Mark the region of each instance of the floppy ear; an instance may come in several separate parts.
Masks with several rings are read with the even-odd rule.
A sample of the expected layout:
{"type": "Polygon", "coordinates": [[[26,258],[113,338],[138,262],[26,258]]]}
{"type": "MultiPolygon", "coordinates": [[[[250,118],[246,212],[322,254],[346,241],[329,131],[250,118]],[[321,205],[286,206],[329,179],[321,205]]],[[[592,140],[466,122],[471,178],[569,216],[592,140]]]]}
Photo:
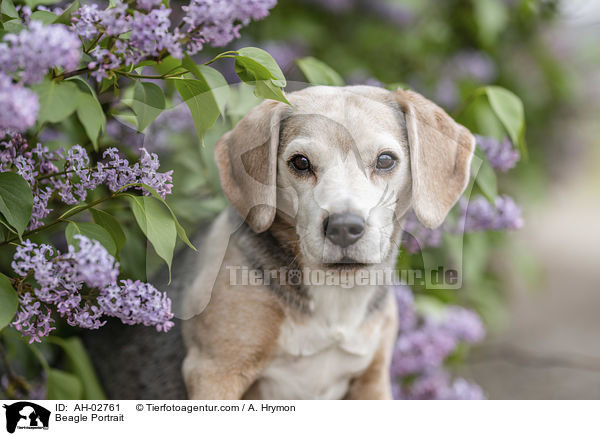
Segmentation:
{"type": "Polygon", "coordinates": [[[421,223],[430,228],[435,228],[442,224],[448,213],[462,194],[469,180],[470,165],[475,145],[475,138],[465,127],[457,123],[442,109],[419,94],[399,89],[396,96],[401,109],[405,115],[411,161],[413,208],[421,223]]]}
{"type": "Polygon", "coordinates": [[[215,157],[223,190],[228,199],[255,232],[262,232],[268,229],[271,225],[275,216],[276,206],[276,167],[279,138],[279,126],[286,105],[272,100],[267,100],[251,110],[232,130],[224,135],[215,146],[215,157]]]}

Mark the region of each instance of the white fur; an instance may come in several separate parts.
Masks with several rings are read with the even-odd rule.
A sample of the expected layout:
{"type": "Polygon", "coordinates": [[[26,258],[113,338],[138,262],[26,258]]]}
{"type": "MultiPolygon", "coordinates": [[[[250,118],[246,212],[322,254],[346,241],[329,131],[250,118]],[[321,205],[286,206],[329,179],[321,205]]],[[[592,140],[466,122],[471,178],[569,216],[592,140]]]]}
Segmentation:
{"type": "Polygon", "coordinates": [[[311,288],[314,314],[309,318],[300,320],[294,317],[287,317],[281,327],[276,355],[264,371],[259,381],[261,395],[266,398],[293,399],[341,399],[348,390],[350,380],[364,371],[372,360],[379,342],[379,329],[375,328],[365,332],[364,323],[368,304],[377,288],[367,286],[345,289],[338,287],[325,286],[311,288]]]}

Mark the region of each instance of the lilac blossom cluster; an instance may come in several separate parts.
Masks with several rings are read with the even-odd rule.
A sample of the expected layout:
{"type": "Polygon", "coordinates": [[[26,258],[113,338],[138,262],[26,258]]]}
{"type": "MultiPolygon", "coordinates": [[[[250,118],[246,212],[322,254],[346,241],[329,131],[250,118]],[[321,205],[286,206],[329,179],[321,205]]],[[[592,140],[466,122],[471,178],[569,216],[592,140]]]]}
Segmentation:
{"type": "Polygon", "coordinates": [[[206,44],[216,47],[221,47],[233,40],[240,37],[239,30],[251,21],[265,18],[268,14],[270,9],[275,6],[277,0],[191,0],[189,5],[181,8],[187,13],[183,20],[186,25],[184,30],[188,39],[187,48],[192,53],[199,51],[206,44]]]}
{"type": "Polygon", "coordinates": [[[39,342],[53,330],[53,311],[65,319],[69,325],[90,329],[98,329],[106,323],[102,316],[117,317],[127,324],[142,324],[166,331],[172,327],[171,302],[166,295],[156,290],[152,285],[138,281],[123,280],[118,285],[119,265],[100,243],[81,235],[73,236],[78,242],[78,249],[71,244],[66,253],[54,252],[53,248],[46,244],[37,244],[27,240],[17,247],[11,266],[15,272],[21,278],[19,286],[19,308],[11,325],[24,336],[29,337],[29,342],[39,342]],[[31,285],[27,279],[34,278],[36,285],[31,285]]]}
{"type": "Polygon", "coordinates": [[[0,112],[0,138],[4,137],[7,133],[13,131],[22,132],[34,125],[39,109],[39,102],[36,94],[20,84],[14,84],[11,78],[0,72],[0,105],[3,109],[0,112]]]}
{"type": "Polygon", "coordinates": [[[496,198],[494,205],[482,196],[475,196],[469,200],[461,198],[458,205],[458,218],[456,223],[444,222],[439,228],[431,229],[424,227],[412,211],[407,214],[403,226],[404,231],[402,241],[402,246],[408,253],[416,253],[427,247],[436,247],[440,246],[444,232],[457,234],[486,231],[519,230],[524,224],[521,209],[511,197],[504,195],[496,198]]]}
{"type": "MultiPolygon", "coordinates": [[[[10,132],[22,132],[34,125],[39,109],[39,104],[36,94],[23,86],[37,83],[41,81],[50,68],[55,67],[70,69],[76,68],[79,62],[81,44],[77,36],[73,34],[62,24],[44,25],[38,21],[31,21],[26,28],[17,34],[5,34],[0,44],[0,105],[3,109],[0,113],[0,139],[10,132]]],[[[29,11],[24,14],[27,19],[29,11]]]]}
{"type": "Polygon", "coordinates": [[[477,144],[485,154],[491,166],[498,171],[505,172],[514,167],[520,158],[520,153],[514,146],[510,139],[506,136],[501,142],[492,137],[490,137],[475,135],[477,144]]]}
{"type": "MultiPolygon", "coordinates": [[[[149,153],[142,147],[140,160],[132,164],[120,155],[116,148],[108,148],[103,155],[104,161],[98,163],[95,167],[91,165],[88,154],[83,147],[76,145],[65,153],[62,149],[50,151],[48,147],[38,143],[34,148],[30,149],[29,145],[23,137],[17,134],[5,141],[0,141],[0,172],[13,170],[24,178],[31,188],[34,200],[32,213],[28,229],[33,230],[40,227],[52,210],[47,206],[55,191],[64,203],[71,205],[85,200],[89,191],[103,184],[112,192],[116,192],[133,183],[148,185],[164,198],[172,191],[172,171],[159,172],[160,163],[155,153],[149,153]],[[58,171],[57,162],[64,159],[63,171],[58,171]]],[[[147,190],[136,185],[134,188],[142,191],[146,195],[150,195],[147,190]]]]}
{"type": "Polygon", "coordinates": [[[145,59],[157,58],[169,54],[176,58],[182,58],[184,51],[194,55],[206,45],[217,47],[223,46],[240,35],[238,31],[252,20],[265,18],[271,8],[275,6],[277,0],[234,0],[191,0],[190,5],[181,7],[185,13],[180,26],[172,26],[170,16],[172,11],[158,0],[137,0],[138,9],[130,13],[127,4],[118,0],[107,10],[100,10],[96,4],[84,5],[74,14],[72,27],[79,36],[86,40],[101,41],[105,38],[114,38],[114,48],[109,49],[99,45],[90,53],[93,59],[88,65],[97,81],[107,77],[110,71],[126,65],[134,65],[145,59]],[[128,38],[120,38],[125,33],[129,34],[128,38]]]}
{"type": "Polygon", "coordinates": [[[480,387],[460,378],[453,380],[443,368],[444,361],[457,347],[460,343],[476,343],[482,340],[485,335],[485,330],[479,317],[473,312],[457,306],[446,306],[439,315],[420,315],[416,312],[412,294],[408,287],[399,285],[394,287],[399,319],[399,334],[393,350],[391,373],[394,399],[480,399],[485,398],[480,387]]]}
{"type": "Polygon", "coordinates": [[[524,224],[520,207],[516,204],[512,198],[505,195],[496,198],[495,204],[490,203],[488,200],[481,196],[477,196],[469,201],[463,199],[459,202],[460,214],[460,218],[456,228],[459,231],[469,232],[489,230],[497,231],[504,230],[519,230],[524,224]]]}
{"type": "Polygon", "coordinates": [[[59,24],[45,25],[38,21],[31,21],[28,27],[17,34],[6,34],[3,39],[5,43],[0,43],[0,67],[3,73],[13,76],[22,83],[29,85],[40,82],[50,67],[58,67],[69,70],[77,68],[80,58],[81,43],[76,35],[69,31],[66,26],[59,24]]]}

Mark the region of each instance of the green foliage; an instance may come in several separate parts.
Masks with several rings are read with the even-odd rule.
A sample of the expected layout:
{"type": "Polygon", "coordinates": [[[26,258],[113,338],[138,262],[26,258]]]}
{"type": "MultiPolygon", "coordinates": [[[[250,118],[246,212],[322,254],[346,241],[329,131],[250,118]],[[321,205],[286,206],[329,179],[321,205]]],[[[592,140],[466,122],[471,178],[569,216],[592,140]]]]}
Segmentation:
{"type": "Polygon", "coordinates": [[[333,69],[323,62],[313,57],[304,57],[295,61],[309,82],[314,85],[344,86],[344,79],[333,69]]]}
{"type": "Polygon", "coordinates": [[[160,258],[164,260],[168,267],[170,275],[171,266],[177,235],[176,225],[169,212],[159,201],[152,197],[148,197],[136,196],[128,194],[129,202],[134,215],[139,227],[152,245],[160,258]]]}
{"type": "Polygon", "coordinates": [[[75,111],[79,103],[79,89],[75,83],[71,81],[65,81],[57,82],[46,78],[43,82],[32,87],[37,93],[39,98],[40,108],[38,115],[38,124],[43,124],[47,122],[56,123],[64,120],[75,111]]]}
{"type": "Polygon", "coordinates": [[[154,83],[137,81],[134,87],[133,99],[131,103],[131,106],[135,114],[137,122],[137,128],[138,132],[144,131],[166,107],[166,103],[164,94],[161,88],[154,83]]]}
{"type": "Polygon", "coordinates": [[[21,237],[27,226],[32,212],[33,202],[33,195],[26,181],[20,176],[11,172],[0,173],[0,212],[6,221],[17,234],[21,237]]]}
{"type": "Polygon", "coordinates": [[[17,310],[18,302],[18,297],[8,277],[0,273],[0,331],[6,327],[12,320],[17,310]]]}
{"type": "Polygon", "coordinates": [[[520,98],[513,93],[501,87],[495,86],[487,86],[486,92],[491,106],[495,113],[502,123],[507,131],[513,143],[518,145],[522,153],[526,154],[526,149],[524,136],[525,132],[525,117],[523,104],[520,98]]]}
{"type": "Polygon", "coordinates": [[[118,221],[113,216],[106,212],[95,208],[89,209],[95,223],[103,228],[111,237],[114,243],[116,250],[116,255],[118,255],[125,244],[126,240],[126,237],[118,221]]]}
{"type": "Polygon", "coordinates": [[[77,249],[79,246],[78,240],[73,237],[79,234],[87,237],[91,240],[97,240],[111,255],[116,256],[117,252],[117,249],[115,241],[109,232],[102,226],[94,223],[76,222],[70,221],[65,230],[65,237],[69,245],[71,245],[77,249]]]}

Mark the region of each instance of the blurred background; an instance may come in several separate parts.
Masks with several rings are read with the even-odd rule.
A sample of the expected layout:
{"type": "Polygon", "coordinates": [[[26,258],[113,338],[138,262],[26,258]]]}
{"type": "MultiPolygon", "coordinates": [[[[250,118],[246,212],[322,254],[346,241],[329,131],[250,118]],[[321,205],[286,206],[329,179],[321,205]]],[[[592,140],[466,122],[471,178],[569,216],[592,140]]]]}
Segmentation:
{"type": "MultiPolygon", "coordinates": [[[[525,226],[505,236],[489,235],[466,236],[464,258],[465,287],[450,297],[443,292],[427,291],[442,301],[455,301],[477,310],[488,328],[487,340],[473,350],[457,371],[479,384],[490,399],[569,399],[600,398],[600,161],[598,110],[600,99],[600,3],[592,0],[547,1],[491,0],[372,0],[281,0],[266,20],[251,24],[232,48],[254,45],[264,48],[276,58],[289,81],[305,79],[294,60],[310,55],[326,62],[349,83],[406,84],[438,103],[450,113],[456,113],[467,97],[481,85],[498,84],[515,92],[525,103],[529,160],[522,159],[515,169],[499,177],[500,189],[514,197],[524,210],[525,226]]],[[[235,82],[234,72],[222,69],[228,79],[235,82]]]]}

